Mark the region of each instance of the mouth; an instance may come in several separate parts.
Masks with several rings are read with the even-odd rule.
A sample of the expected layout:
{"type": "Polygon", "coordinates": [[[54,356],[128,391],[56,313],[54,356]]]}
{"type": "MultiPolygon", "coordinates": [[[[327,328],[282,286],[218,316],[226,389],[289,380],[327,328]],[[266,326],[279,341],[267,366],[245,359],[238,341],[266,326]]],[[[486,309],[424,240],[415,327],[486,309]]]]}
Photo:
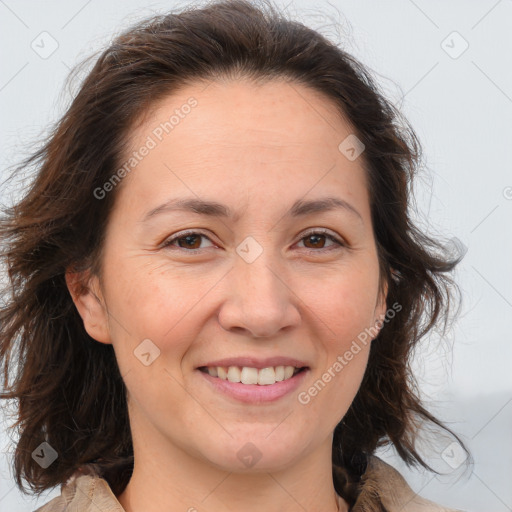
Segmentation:
{"type": "Polygon", "coordinates": [[[198,370],[215,378],[233,383],[238,383],[246,385],[268,386],[291,379],[299,373],[304,372],[309,368],[305,366],[304,367],[286,366],[281,365],[279,366],[271,366],[263,368],[232,366],[214,366],[210,367],[204,366],[198,368],[198,370]]]}

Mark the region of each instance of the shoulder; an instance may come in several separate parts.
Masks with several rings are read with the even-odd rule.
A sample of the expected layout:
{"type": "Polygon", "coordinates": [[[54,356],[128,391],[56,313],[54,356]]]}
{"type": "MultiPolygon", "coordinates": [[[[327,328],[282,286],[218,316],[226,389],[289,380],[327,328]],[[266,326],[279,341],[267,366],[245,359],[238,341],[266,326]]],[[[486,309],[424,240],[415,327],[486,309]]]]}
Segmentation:
{"type": "Polygon", "coordinates": [[[100,510],[103,512],[125,512],[105,479],[101,478],[92,468],[86,466],[83,470],[77,471],[73,475],[66,483],[61,486],[61,494],[33,512],[67,512],[71,510],[78,512],[96,512],[100,510]]]}
{"type": "Polygon", "coordinates": [[[399,472],[381,459],[375,456],[371,456],[368,461],[368,465],[366,470],[361,479],[361,492],[353,508],[353,512],[369,512],[375,510],[380,510],[374,506],[380,502],[384,507],[387,512],[460,512],[462,511],[445,507],[423,498],[413,491],[399,472]]]}

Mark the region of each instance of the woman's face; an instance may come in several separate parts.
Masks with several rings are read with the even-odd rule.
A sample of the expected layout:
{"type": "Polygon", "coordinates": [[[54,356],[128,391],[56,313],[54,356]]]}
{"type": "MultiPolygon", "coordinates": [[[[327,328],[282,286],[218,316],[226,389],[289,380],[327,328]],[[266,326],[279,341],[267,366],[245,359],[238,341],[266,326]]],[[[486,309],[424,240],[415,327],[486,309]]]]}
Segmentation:
{"type": "MultiPolygon", "coordinates": [[[[347,411],[359,387],[366,366],[370,343],[361,343],[362,335],[385,313],[385,297],[378,297],[379,273],[365,174],[350,125],[338,118],[330,101],[303,86],[278,80],[259,86],[243,80],[191,85],[157,103],[156,110],[133,131],[122,181],[106,234],[102,263],[102,278],[93,277],[89,284],[105,308],[101,308],[91,292],[75,300],[90,336],[101,342],[112,344],[128,391],[129,412],[135,450],[143,445],[146,454],[161,457],[178,451],[227,470],[283,468],[321,449],[330,456],[332,432],[347,411]],[[275,367],[305,368],[289,379],[290,371],[275,367]],[[218,366],[227,368],[228,380],[224,380],[218,366]]],[[[103,188],[106,193],[118,183],[114,180],[103,188]]]]}

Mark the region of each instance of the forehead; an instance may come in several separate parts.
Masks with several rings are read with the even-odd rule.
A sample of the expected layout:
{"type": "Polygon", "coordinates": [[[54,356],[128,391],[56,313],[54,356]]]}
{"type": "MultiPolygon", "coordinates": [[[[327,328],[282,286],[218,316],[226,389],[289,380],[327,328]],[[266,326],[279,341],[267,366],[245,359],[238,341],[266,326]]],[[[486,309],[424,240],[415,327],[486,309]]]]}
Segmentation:
{"type": "Polygon", "coordinates": [[[315,139],[316,146],[320,142],[332,146],[337,139],[341,140],[355,131],[334,101],[318,91],[289,80],[275,78],[256,82],[248,79],[204,81],[189,84],[155,102],[144,116],[138,126],[131,134],[133,143],[151,133],[159,141],[164,138],[172,143],[170,135],[180,134],[181,142],[210,143],[219,140],[227,145],[239,143],[249,144],[253,141],[260,144],[300,144],[315,139]]]}
{"type": "Polygon", "coordinates": [[[246,200],[253,190],[265,190],[277,200],[283,199],[288,193],[296,199],[315,187],[327,192],[338,185],[343,189],[346,197],[366,193],[366,181],[362,158],[350,161],[340,150],[340,144],[354,133],[354,129],[339,112],[334,102],[317,91],[293,82],[274,79],[259,84],[248,80],[225,80],[190,84],[159,100],[132,131],[129,143],[130,152],[151,146],[127,178],[137,183],[132,190],[136,190],[139,197],[151,200],[155,195],[161,198],[176,191],[198,196],[223,196],[226,200],[241,197],[246,200]]]}

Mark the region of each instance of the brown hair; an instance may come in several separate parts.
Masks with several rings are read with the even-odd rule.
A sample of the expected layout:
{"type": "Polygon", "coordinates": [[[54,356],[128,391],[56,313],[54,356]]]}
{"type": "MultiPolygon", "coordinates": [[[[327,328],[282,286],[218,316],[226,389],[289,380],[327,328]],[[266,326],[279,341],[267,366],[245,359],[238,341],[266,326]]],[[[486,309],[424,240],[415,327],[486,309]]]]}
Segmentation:
{"type": "Polygon", "coordinates": [[[460,439],[423,407],[409,365],[414,346],[443,318],[446,327],[452,291],[457,289],[449,275],[461,258],[450,258],[440,243],[420,231],[412,222],[409,211],[412,180],[421,161],[421,147],[413,130],[397,109],[380,93],[367,68],[325,37],[300,23],[288,20],[267,0],[259,7],[245,0],[220,1],[145,20],[121,35],[101,54],[44,146],[24,161],[17,170],[32,166],[38,170],[23,199],[4,211],[0,231],[4,244],[2,255],[9,280],[3,291],[5,304],[0,313],[0,359],[4,364],[4,399],[17,399],[19,408],[16,426],[20,435],[14,458],[16,483],[22,491],[24,478],[36,493],[63,483],[81,464],[96,463],[116,495],[123,491],[132,473],[133,453],[124,386],[112,346],[99,343],[88,337],[65,283],[66,268],[99,270],[103,237],[119,186],[99,201],[93,191],[109,180],[121,163],[131,129],[156,101],[195,81],[240,76],[255,80],[277,78],[304,85],[322,93],[352,125],[358,138],[366,145],[362,159],[368,175],[372,216],[382,281],[389,284],[387,303],[401,305],[401,312],[389,320],[372,343],[366,375],[349,410],[334,432],[332,460],[346,469],[350,480],[338,493],[353,504],[366,457],[382,445],[392,443],[406,464],[428,466],[414,447],[421,421],[433,423],[460,439]],[[45,440],[59,453],[55,462],[44,470],[31,457],[33,450],[45,440]],[[15,380],[8,386],[9,369],[14,369],[15,380]]]}

